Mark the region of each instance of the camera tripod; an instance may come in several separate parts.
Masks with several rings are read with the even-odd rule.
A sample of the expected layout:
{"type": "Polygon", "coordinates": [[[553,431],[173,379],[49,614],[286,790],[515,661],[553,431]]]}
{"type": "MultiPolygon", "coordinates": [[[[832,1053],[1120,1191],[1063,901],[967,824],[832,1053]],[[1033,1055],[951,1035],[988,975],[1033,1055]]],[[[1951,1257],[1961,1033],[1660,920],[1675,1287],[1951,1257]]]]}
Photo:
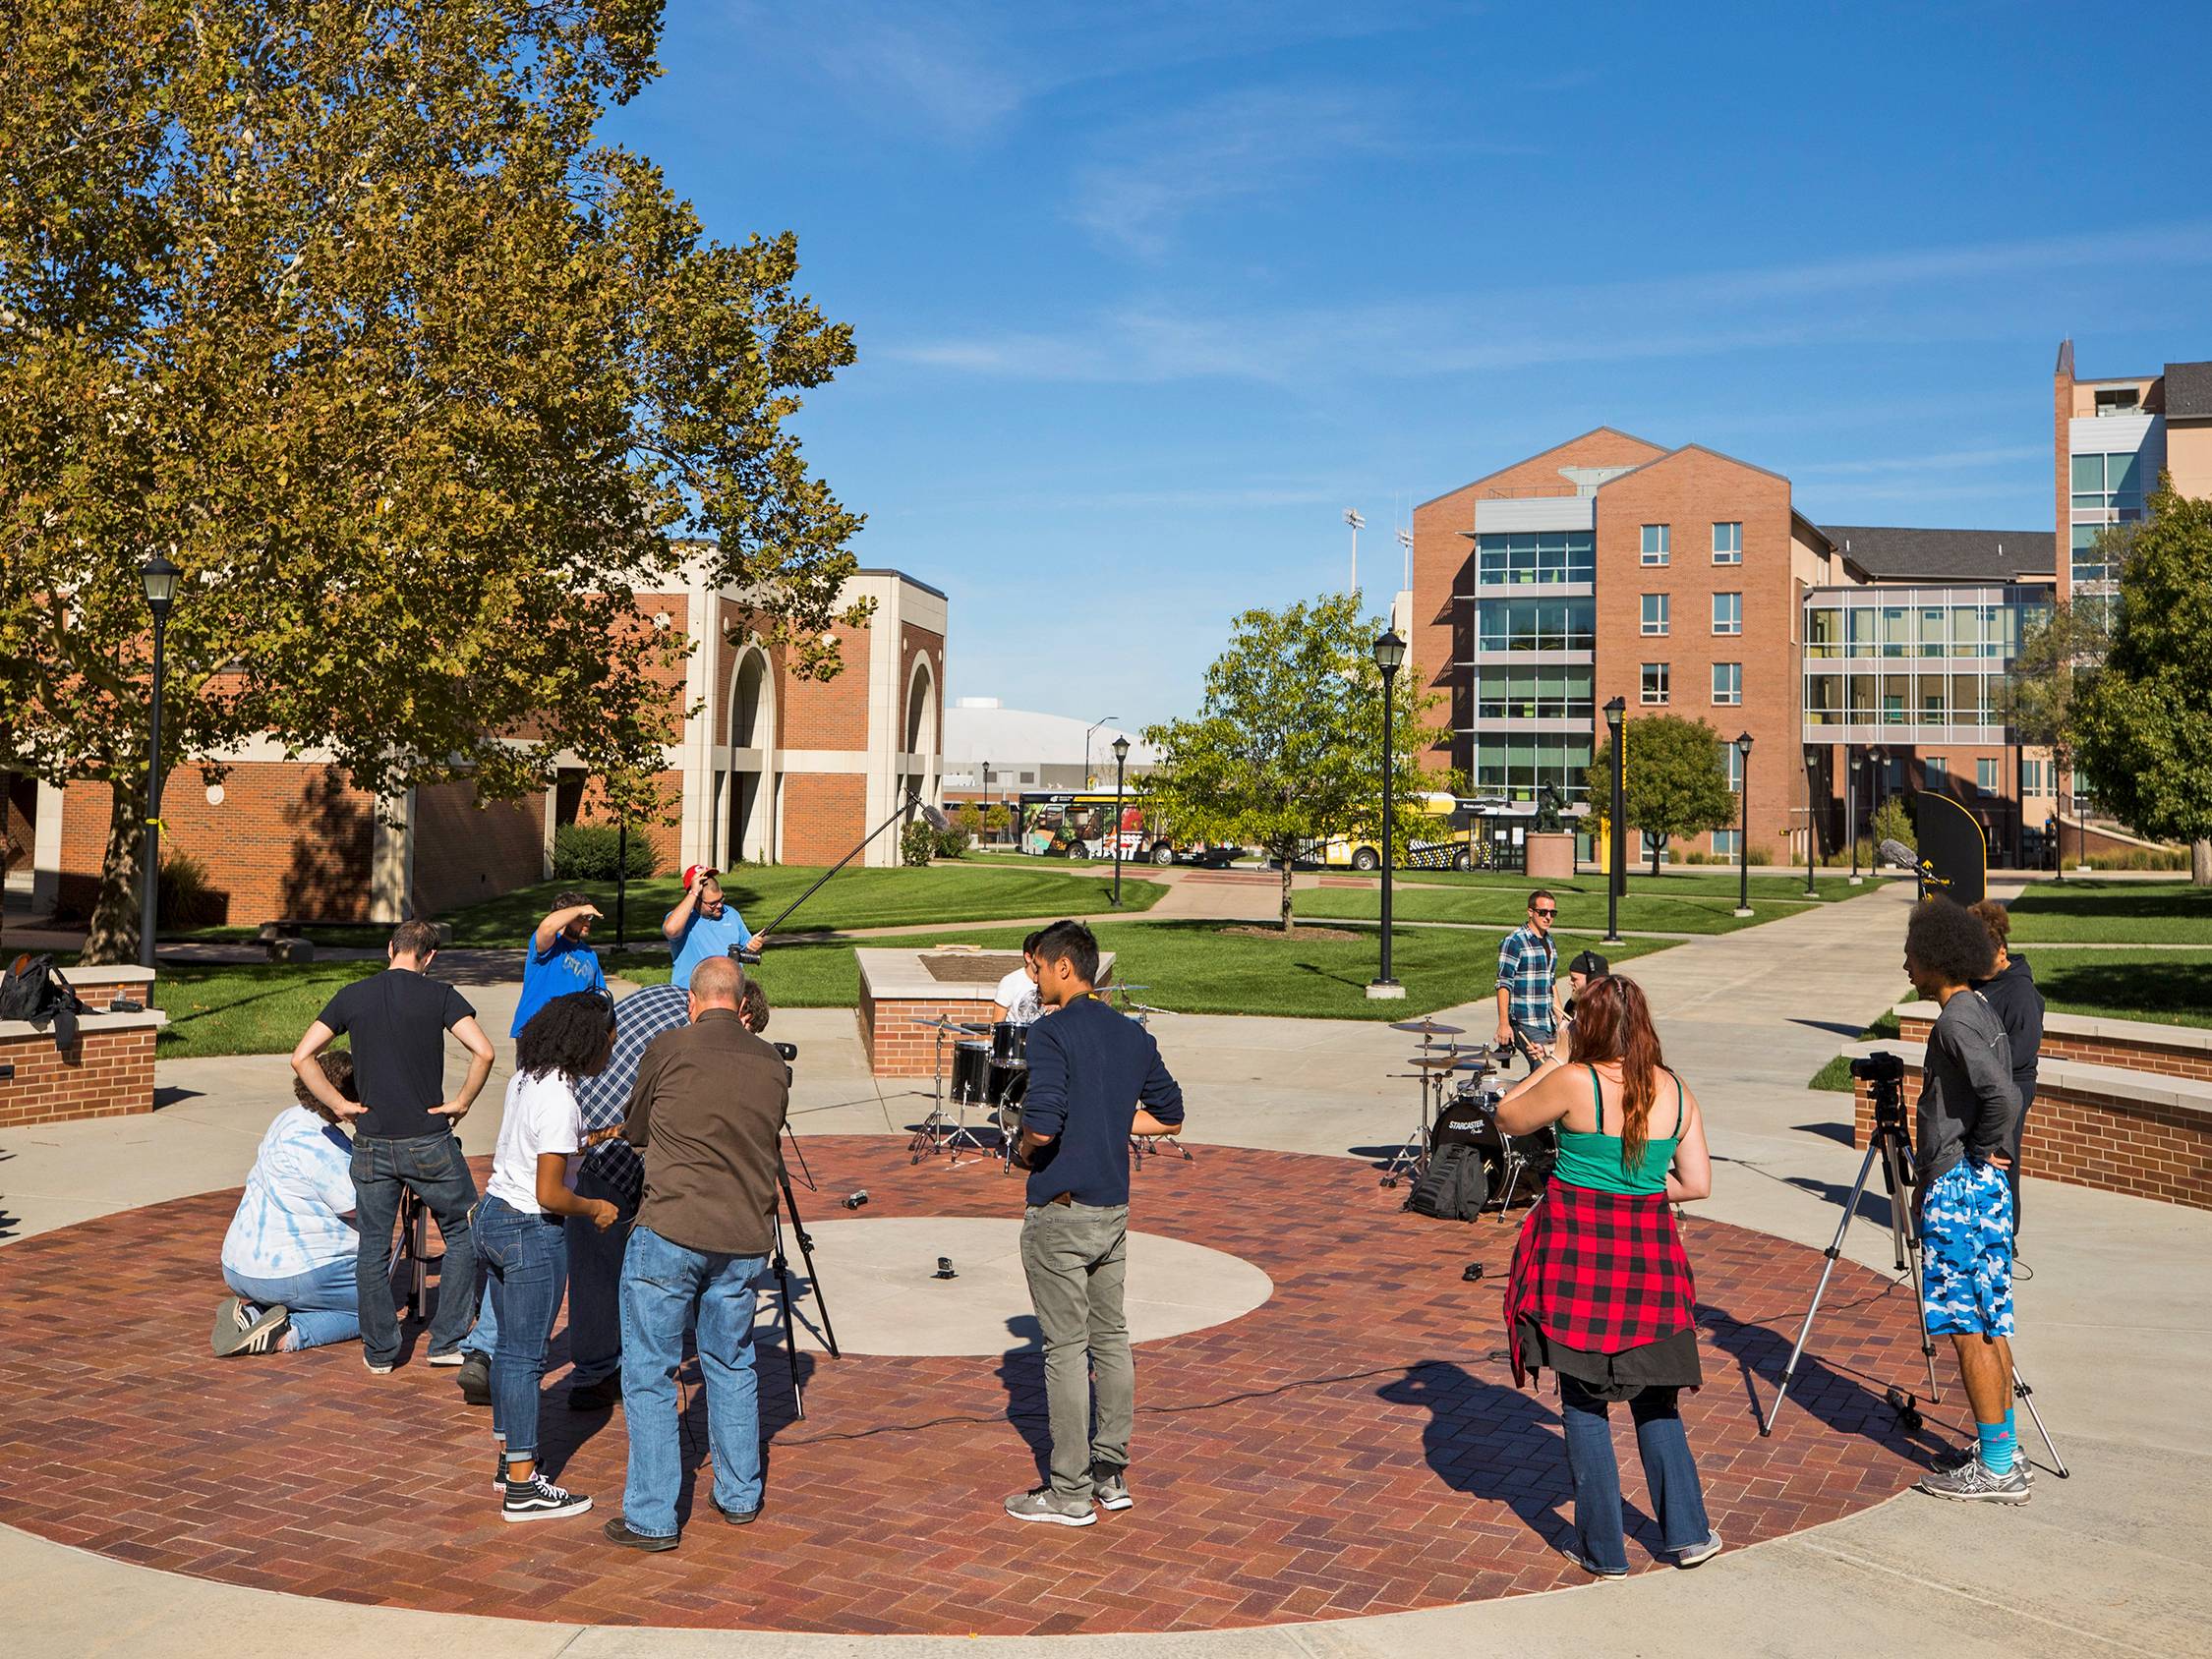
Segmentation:
{"type": "Polygon", "coordinates": [[[825,1347],[833,1359],[841,1356],[811,1251],[812,1240],[801,1219],[787,1171],[780,1165],[778,1175],[782,1209],[770,1212],[773,1231],[771,1269],[778,1283],[786,1350],[798,1420],[804,1420],[804,1406],[796,1341],[798,1327],[785,1243],[783,1212],[788,1211],[792,1232],[804,1262],[806,1283],[815,1300],[825,1347]]]}
{"type": "MultiPolygon", "coordinates": [[[[1923,1285],[1922,1239],[1910,1198],[1912,1150],[1900,1090],[1902,1068],[1893,1056],[1877,1055],[1873,1061],[1887,1060],[1896,1069],[1874,1069],[1862,1074],[1854,1063],[1854,1075],[1867,1075],[1873,1099],[1876,1125],[1843,1208],[1834,1236],[1824,1253],[1826,1260],[1775,1399],[1760,1418],[1761,1437],[1770,1436],[1805,1348],[1849,1228],[1878,1159],[1891,1204],[1891,1226],[1895,1271],[1909,1271],[1931,1403],[1942,1400],[1934,1366],[1935,1342],[1928,1329],[1923,1285]]],[[[2011,1394],[2025,1406],[2052,1459],[2054,1473],[2064,1480],[2071,1474],[2033,1402],[2033,1391],[2014,1365],[2010,1379],[2011,1394]]],[[[1922,1420],[1913,1396],[1892,1386],[1885,1394],[1905,1428],[1918,1429],[1922,1420]]]]}

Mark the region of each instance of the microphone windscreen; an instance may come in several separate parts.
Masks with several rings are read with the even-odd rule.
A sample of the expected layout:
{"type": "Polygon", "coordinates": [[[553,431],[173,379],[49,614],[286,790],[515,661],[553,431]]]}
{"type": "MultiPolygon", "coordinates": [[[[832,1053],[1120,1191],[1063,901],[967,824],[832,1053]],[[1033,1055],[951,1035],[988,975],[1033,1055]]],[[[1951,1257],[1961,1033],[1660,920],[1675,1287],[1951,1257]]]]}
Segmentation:
{"type": "Polygon", "coordinates": [[[1913,849],[1892,838],[1883,838],[1879,844],[1879,852],[1884,861],[1902,869],[1912,870],[1918,867],[1919,860],[1913,849]]]}

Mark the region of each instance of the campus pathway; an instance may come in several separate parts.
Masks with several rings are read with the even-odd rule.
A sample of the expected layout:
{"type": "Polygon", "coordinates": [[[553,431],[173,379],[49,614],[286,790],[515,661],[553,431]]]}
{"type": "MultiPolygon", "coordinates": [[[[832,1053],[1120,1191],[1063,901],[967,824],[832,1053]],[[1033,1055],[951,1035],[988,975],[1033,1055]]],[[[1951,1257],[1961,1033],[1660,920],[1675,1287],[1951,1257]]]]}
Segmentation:
{"type": "MultiPolygon", "coordinates": [[[[2172,1383],[2212,1365],[2211,1216],[2030,1178],[2019,1359],[2075,1478],[2042,1477],[2026,1510],[1958,1509],[1909,1494],[1837,1521],[1729,1553],[1694,1573],[1645,1573],[1633,1580],[1370,1618],[1218,1632],[991,1640],[996,1653],[1071,1647],[1119,1655],[1314,1659],[1495,1652],[1576,1655],[1618,1646],[1626,1629],[1639,1652],[2052,1654],[2206,1652],[2212,1603],[2212,1518],[2198,1500],[2212,1471],[2212,1425],[2176,1404],[2172,1383]]],[[[1705,1099],[1717,1165],[1710,1217],[1816,1248],[1827,1244],[1859,1157],[1847,1147],[1848,1096],[1806,1091],[1803,1080],[1906,989],[1898,970],[1906,892],[1895,887],[1736,934],[1691,941],[1632,965],[1659,1009],[1668,1053],[1705,1099]]],[[[27,1653],[202,1653],[215,1631],[233,1653],[404,1653],[846,1655],[875,1649],[852,1638],[537,1625],[356,1607],[161,1573],[0,1528],[0,1581],[39,1590],[11,1596],[11,1649],[27,1653]]],[[[1336,1157],[1344,1167],[1343,1228],[1356,1246],[1374,1199],[1372,1163],[1413,1120],[1405,1036],[1366,1023],[1163,1015],[1152,1025],[1188,1090],[1198,1162],[1168,1171],[1177,1181],[1208,1178],[1206,1143],[1336,1157]]],[[[154,1116],[7,1133],[0,1201],[19,1233],[236,1183],[285,1084],[281,1058],[164,1063],[165,1108],[154,1116]]],[[[773,1034],[800,1044],[794,1116],[803,1136],[900,1130],[920,1114],[916,1089],[867,1076],[848,1011],[780,1011],[773,1034]]],[[[1870,1195],[1845,1247],[1852,1261],[1890,1278],[1886,1201],[1870,1195]]],[[[1743,1410],[1772,1396],[1772,1363],[1752,1381],[1713,1374],[1700,1406],[1743,1410]]],[[[1208,1196],[1227,1210],[1265,1206],[1268,1194],[1220,1157],[1208,1196]]],[[[1487,1219],[1466,1234],[1468,1254],[1502,1272],[1508,1231],[1487,1219]]],[[[1793,1329],[1815,1259],[1801,1256],[1803,1282],[1759,1310],[1770,1328],[1793,1329]]],[[[465,1135],[481,1153],[495,1132],[497,1079],[465,1135]]],[[[556,1578],[561,1548],[596,1549],[584,1538],[531,1540],[556,1578]]],[[[490,1028],[505,1028],[502,989],[472,991],[490,1028]]],[[[884,1637],[885,1652],[935,1655],[949,1640],[884,1637]]],[[[1474,1001],[1456,1021],[1483,1035],[1486,987],[1474,1001]]],[[[1391,1311],[1348,1296],[1348,1321],[1391,1311]]],[[[1029,1541],[990,1534],[1011,1564],[1029,1541]]],[[[1267,1503],[1264,1469],[1243,1501],[1267,1503]]],[[[59,1323],[56,1341],[100,1341],[59,1323]]],[[[1936,1418],[1953,1419],[1958,1396],[1950,1389],[1936,1418]]],[[[2022,1417],[2027,1450],[2045,1455],[2022,1417]]]]}

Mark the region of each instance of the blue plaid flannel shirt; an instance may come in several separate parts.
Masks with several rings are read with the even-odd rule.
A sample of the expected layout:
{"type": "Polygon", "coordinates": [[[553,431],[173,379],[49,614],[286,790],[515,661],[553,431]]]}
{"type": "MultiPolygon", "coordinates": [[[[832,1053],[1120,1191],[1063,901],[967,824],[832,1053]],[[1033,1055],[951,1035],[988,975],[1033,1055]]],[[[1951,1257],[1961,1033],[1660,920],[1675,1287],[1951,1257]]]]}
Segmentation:
{"type": "Polygon", "coordinates": [[[1535,1037],[1549,1038],[1556,1032],[1553,997],[1556,947],[1526,924],[1507,936],[1499,951],[1496,986],[1510,990],[1509,1017],[1513,1025],[1535,1037]]]}
{"type": "MultiPolygon", "coordinates": [[[[615,1042],[609,1063],[599,1074],[581,1080],[576,1090],[586,1133],[622,1123],[646,1047],[659,1036],[689,1024],[687,992],[670,984],[642,989],[614,1004],[615,1042]]],[[[644,1168],[641,1153],[618,1135],[586,1151],[581,1168],[611,1184],[634,1208],[642,1197],[644,1168]]]]}

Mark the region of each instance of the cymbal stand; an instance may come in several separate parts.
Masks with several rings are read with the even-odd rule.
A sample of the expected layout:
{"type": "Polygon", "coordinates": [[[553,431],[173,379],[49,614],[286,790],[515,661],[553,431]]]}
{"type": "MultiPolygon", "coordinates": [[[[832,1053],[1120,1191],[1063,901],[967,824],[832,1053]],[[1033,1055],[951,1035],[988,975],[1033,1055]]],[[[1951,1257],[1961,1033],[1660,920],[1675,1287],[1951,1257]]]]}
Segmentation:
{"type": "MultiPolygon", "coordinates": [[[[1426,1171],[1429,1152],[1430,1126],[1442,1107],[1449,1069],[1441,1066],[1431,1067],[1417,1063],[1416,1076],[1420,1099],[1419,1116],[1405,1142],[1393,1157],[1378,1183],[1387,1188],[1395,1187],[1402,1175],[1418,1176],[1426,1171]],[[1435,1086],[1435,1098],[1431,1103],[1430,1088],[1432,1080],[1435,1086]]],[[[1424,1033],[1421,1061],[1457,1055],[1456,1047],[1447,1046],[1444,1057],[1431,1056],[1433,1038],[1424,1033]]]]}
{"type": "Polygon", "coordinates": [[[909,1141],[909,1163],[915,1164],[941,1150],[947,1128],[944,1107],[944,1071],[943,1049],[947,1029],[941,1021],[914,1021],[934,1025],[936,1030],[932,1079],[933,1088],[931,1109],[909,1141]]]}

